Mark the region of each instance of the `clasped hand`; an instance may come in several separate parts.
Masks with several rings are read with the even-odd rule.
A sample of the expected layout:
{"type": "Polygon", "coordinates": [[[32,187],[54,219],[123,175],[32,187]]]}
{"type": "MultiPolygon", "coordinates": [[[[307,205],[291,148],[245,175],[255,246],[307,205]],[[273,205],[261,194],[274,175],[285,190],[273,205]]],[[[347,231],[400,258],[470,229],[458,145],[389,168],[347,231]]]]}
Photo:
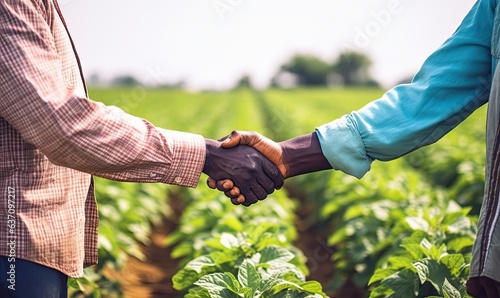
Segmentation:
{"type": "Polygon", "coordinates": [[[264,137],[258,133],[244,132],[234,132],[221,141],[206,140],[207,150],[206,160],[203,172],[209,176],[207,183],[210,188],[219,190],[224,192],[226,196],[230,198],[233,204],[241,204],[245,206],[249,206],[259,201],[264,199],[276,189],[280,189],[283,186],[284,180],[287,176],[287,171],[282,159],[282,151],[279,144],[264,137]]]}

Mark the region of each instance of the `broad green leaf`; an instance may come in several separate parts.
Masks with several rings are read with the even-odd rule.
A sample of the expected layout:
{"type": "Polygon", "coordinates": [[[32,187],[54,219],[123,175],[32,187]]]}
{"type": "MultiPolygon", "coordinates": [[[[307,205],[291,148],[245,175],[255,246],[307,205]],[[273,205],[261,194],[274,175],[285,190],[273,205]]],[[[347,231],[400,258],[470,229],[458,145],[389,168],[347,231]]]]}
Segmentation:
{"type": "Polygon", "coordinates": [[[385,285],[381,285],[377,287],[370,292],[370,298],[384,298],[389,297],[392,292],[393,294],[393,290],[388,287],[384,286],[385,285]]]}
{"type": "Polygon", "coordinates": [[[410,235],[412,236],[407,237],[402,240],[402,244],[405,245],[412,244],[416,244],[420,245],[421,242],[427,235],[428,234],[423,231],[415,231],[410,235]]]}
{"type": "Polygon", "coordinates": [[[176,273],[172,278],[173,283],[173,287],[178,290],[182,290],[190,286],[199,279],[199,274],[193,270],[187,269],[182,269],[176,273]]]}
{"type": "Polygon", "coordinates": [[[449,279],[445,279],[443,286],[443,294],[444,298],[461,298],[461,294],[460,293],[448,280],[449,279]]]}
{"type": "Polygon", "coordinates": [[[402,244],[402,247],[405,248],[406,252],[411,256],[413,260],[419,260],[426,256],[425,250],[423,248],[420,244],[402,244]]]}
{"type": "Polygon", "coordinates": [[[229,249],[231,249],[235,247],[239,247],[239,243],[238,239],[234,235],[227,233],[223,233],[221,236],[220,243],[224,246],[229,249]]]}
{"type": "Polygon", "coordinates": [[[410,270],[413,266],[412,265],[413,259],[410,259],[411,256],[408,254],[409,255],[401,256],[395,256],[390,258],[389,261],[391,268],[398,269],[410,268],[410,270]]]}
{"type": "Polygon", "coordinates": [[[464,265],[466,265],[465,260],[465,258],[460,254],[453,254],[451,255],[447,255],[440,259],[439,262],[443,264],[448,268],[449,268],[452,275],[456,277],[459,277],[460,273],[462,270],[464,265]]]}
{"type": "Polygon", "coordinates": [[[238,273],[238,280],[240,284],[244,287],[248,287],[253,289],[254,290],[258,289],[261,281],[261,278],[254,265],[247,259],[246,258],[240,266],[238,273]]]}
{"type": "Polygon", "coordinates": [[[386,287],[391,288],[394,292],[393,297],[413,297],[417,296],[419,287],[420,285],[419,280],[415,273],[408,269],[403,270],[398,272],[388,277],[381,282],[386,287]]]}
{"type": "Polygon", "coordinates": [[[341,227],[330,236],[328,240],[328,244],[331,245],[335,245],[339,244],[344,241],[347,237],[346,227],[344,226],[345,227],[341,227]]]}
{"type": "Polygon", "coordinates": [[[454,239],[447,243],[447,248],[449,252],[454,252],[458,253],[462,252],[465,248],[472,247],[474,243],[474,239],[471,237],[465,236],[458,238],[454,239]]]}
{"type": "Polygon", "coordinates": [[[470,219],[464,216],[461,217],[461,218],[456,221],[451,225],[448,226],[448,229],[447,229],[450,234],[463,234],[465,230],[466,231],[470,231],[471,229],[472,224],[470,219]]]}
{"type": "Polygon", "coordinates": [[[296,290],[300,292],[304,291],[303,290],[301,286],[295,283],[283,280],[281,280],[278,284],[273,287],[272,290],[274,294],[277,294],[282,291],[285,290],[291,289],[292,290],[296,290]]]}
{"type": "MultiPolygon", "coordinates": [[[[427,252],[431,250],[431,249],[434,245],[426,238],[425,238],[420,242],[420,246],[425,250],[422,251],[426,252],[427,250],[427,252]]],[[[428,253],[427,256],[429,256],[428,253]]]]}
{"type": "Polygon", "coordinates": [[[452,280],[452,276],[449,269],[444,265],[435,260],[429,259],[424,259],[419,263],[426,265],[428,269],[427,279],[441,295],[441,287],[446,279],[452,280]]]}
{"type": "Polygon", "coordinates": [[[286,273],[281,275],[281,277],[283,280],[298,284],[305,282],[304,280],[299,279],[295,273],[291,271],[290,271],[286,273]]]}
{"type": "Polygon", "coordinates": [[[206,289],[199,287],[195,287],[188,290],[190,291],[185,295],[184,294],[184,298],[211,298],[210,294],[209,293],[206,289]]]}
{"type": "Polygon", "coordinates": [[[280,282],[280,280],[272,277],[269,278],[261,280],[259,287],[260,292],[264,293],[270,290],[280,282]]]}
{"type": "Polygon", "coordinates": [[[429,255],[431,259],[436,260],[440,260],[443,255],[445,254],[446,246],[447,245],[443,244],[438,247],[436,245],[432,245],[429,251],[429,255]]]}
{"type": "MultiPolygon", "coordinates": [[[[318,294],[322,296],[324,295],[322,286],[319,282],[315,281],[309,281],[301,284],[300,285],[303,289],[305,291],[312,294],[318,294]]],[[[326,296],[327,295],[323,296],[326,297],[326,296]]]]}
{"type": "Polygon", "coordinates": [[[170,246],[178,242],[183,238],[183,234],[181,233],[177,230],[169,234],[165,240],[164,243],[166,246],[170,246]]]}
{"type": "Polygon", "coordinates": [[[413,265],[417,271],[417,274],[419,278],[420,282],[420,284],[424,284],[427,279],[429,275],[429,269],[427,265],[421,262],[415,262],[413,265]]]}
{"type": "Polygon", "coordinates": [[[77,281],[77,279],[73,278],[69,278],[68,281],[68,287],[71,288],[81,291],[83,290],[80,286],[80,285],[77,281]]]}
{"type": "Polygon", "coordinates": [[[194,241],[199,245],[195,245],[194,249],[201,252],[202,248],[210,248],[210,250],[219,250],[223,251],[226,250],[230,250],[222,244],[220,240],[220,239],[213,238],[205,239],[201,238],[197,238],[203,241],[194,241]]]}
{"type": "Polygon", "coordinates": [[[287,290],[285,291],[281,291],[281,292],[277,294],[272,296],[274,298],[321,298],[324,296],[317,294],[315,294],[301,293],[297,291],[291,290],[287,290]]]}
{"type": "Polygon", "coordinates": [[[184,242],[179,244],[172,250],[171,257],[175,259],[189,255],[193,250],[192,244],[190,243],[184,242]]]}
{"type": "Polygon", "coordinates": [[[208,290],[209,294],[211,298],[242,298],[237,294],[228,289],[219,289],[215,290],[208,290]]]}
{"type": "Polygon", "coordinates": [[[244,226],[240,220],[233,214],[229,214],[223,218],[219,223],[221,225],[227,226],[234,230],[235,231],[240,232],[244,231],[244,226]]]}
{"type": "Polygon", "coordinates": [[[273,261],[288,262],[292,260],[295,257],[294,254],[284,248],[276,246],[269,246],[267,247],[266,247],[260,251],[261,256],[260,263],[268,263],[273,261]]]}
{"type": "Polygon", "coordinates": [[[244,296],[245,297],[252,297],[254,294],[254,289],[252,289],[248,287],[242,287],[244,288],[240,288],[239,294],[241,295],[242,293],[244,296]]]}
{"type": "Polygon", "coordinates": [[[425,219],[418,217],[407,217],[406,220],[407,224],[409,225],[412,230],[418,230],[426,232],[429,231],[429,224],[425,219]]]}
{"type": "Polygon", "coordinates": [[[274,298],[297,298],[297,293],[292,291],[281,291],[281,292],[272,296],[274,298]]]}
{"type": "Polygon", "coordinates": [[[238,292],[241,287],[235,277],[231,273],[228,272],[224,273],[215,273],[204,276],[194,283],[196,285],[206,289],[211,293],[213,292],[217,292],[221,291],[225,289],[230,291],[234,293],[238,293],[238,292]]]}
{"type": "Polygon", "coordinates": [[[305,276],[302,271],[292,264],[283,262],[277,262],[272,265],[267,269],[267,273],[272,274],[270,275],[278,277],[283,278],[286,274],[291,273],[295,275],[295,278],[299,279],[301,282],[305,282],[305,276]]]}
{"type": "Polygon", "coordinates": [[[382,269],[378,268],[380,269],[376,269],[375,273],[372,276],[368,283],[369,286],[376,282],[378,282],[397,272],[395,269],[382,269]]]}
{"type": "Polygon", "coordinates": [[[198,273],[201,273],[204,267],[211,267],[216,266],[215,262],[208,256],[201,256],[191,261],[186,264],[185,268],[193,270],[198,273]]]}
{"type": "Polygon", "coordinates": [[[210,257],[213,261],[215,264],[220,265],[225,263],[237,261],[235,260],[239,257],[237,257],[230,253],[217,251],[215,252],[210,253],[210,257]]]}
{"type": "Polygon", "coordinates": [[[239,293],[241,286],[236,278],[232,273],[228,272],[224,272],[227,278],[225,279],[227,282],[228,278],[230,281],[231,282],[227,284],[228,289],[229,289],[235,293],[239,293]]]}

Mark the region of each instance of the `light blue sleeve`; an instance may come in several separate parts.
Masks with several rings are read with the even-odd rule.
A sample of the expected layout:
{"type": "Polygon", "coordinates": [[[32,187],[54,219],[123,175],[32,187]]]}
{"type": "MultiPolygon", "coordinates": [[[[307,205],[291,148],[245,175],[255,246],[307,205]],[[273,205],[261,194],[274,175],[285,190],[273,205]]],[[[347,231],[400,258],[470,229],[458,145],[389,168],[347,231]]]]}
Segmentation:
{"type": "Polygon", "coordinates": [[[435,142],[455,127],[479,107],[488,101],[491,82],[491,76],[494,60],[491,55],[491,41],[495,7],[497,0],[479,0],[467,15],[458,29],[447,41],[426,60],[411,84],[400,85],[390,90],[379,99],[370,103],[361,109],[316,129],[323,152],[333,168],[360,178],[369,170],[373,160],[391,160],[424,146],[435,142]]]}

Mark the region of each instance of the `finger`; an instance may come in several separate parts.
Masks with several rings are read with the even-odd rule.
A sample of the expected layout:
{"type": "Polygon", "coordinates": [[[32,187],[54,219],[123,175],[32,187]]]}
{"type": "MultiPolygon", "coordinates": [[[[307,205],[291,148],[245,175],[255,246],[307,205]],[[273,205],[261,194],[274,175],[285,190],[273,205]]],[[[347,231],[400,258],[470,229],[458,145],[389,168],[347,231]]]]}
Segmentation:
{"type": "Polygon", "coordinates": [[[260,134],[253,132],[247,132],[233,131],[226,140],[221,143],[221,147],[226,148],[230,148],[238,145],[243,144],[250,146],[252,146],[257,143],[261,140],[261,138],[260,134]]]}
{"type": "Polygon", "coordinates": [[[231,198],[231,201],[233,205],[238,205],[242,204],[240,201],[239,197],[237,198],[231,198]]]}
{"type": "Polygon", "coordinates": [[[221,142],[221,147],[226,148],[231,148],[236,146],[240,144],[241,139],[241,135],[236,131],[234,131],[228,136],[227,136],[225,140],[221,142]]]}
{"type": "Polygon", "coordinates": [[[272,180],[263,173],[262,174],[262,170],[258,170],[260,171],[255,172],[253,176],[254,181],[249,181],[250,183],[250,189],[257,198],[259,200],[264,200],[267,196],[269,194],[273,192],[274,190],[274,184],[272,180]]]}
{"type": "MultiPolygon", "coordinates": [[[[271,194],[273,193],[275,188],[274,185],[274,181],[269,178],[269,177],[262,174],[263,175],[258,175],[256,178],[256,180],[259,186],[258,188],[262,189],[266,194],[271,194]]],[[[258,195],[259,199],[261,199],[262,201],[261,195],[258,195]]],[[[257,194],[261,194],[260,192],[257,194]]]]}
{"type": "Polygon", "coordinates": [[[242,204],[247,207],[257,202],[258,200],[257,196],[252,192],[254,191],[250,191],[245,194],[244,192],[243,194],[245,198],[245,200],[242,204]]]}
{"type": "Polygon", "coordinates": [[[228,191],[225,192],[225,195],[230,198],[236,198],[241,195],[239,188],[236,186],[234,187],[228,191]]]}
{"type": "Polygon", "coordinates": [[[208,177],[207,182],[207,186],[212,189],[216,189],[217,185],[217,184],[216,180],[210,177],[208,177]]]}
{"type": "Polygon", "coordinates": [[[239,204],[243,204],[246,200],[245,196],[241,194],[237,197],[237,201],[239,204]]]}
{"type": "Polygon", "coordinates": [[[221,180],[217,181],[217,189],[221,191],[228,191],[234,187],[234,185],[233,181],[228,179],[223,179],[225,180],[221,180]]]}
{"type": "Polygon", "coordinates": [[[225,136],[220,139],[218,139],[219,142],[223,142],[224,141],[228,138],[229,138],[230,135],[227,135],[225,136]]]}
{"type": "MultiPolygon", "coordinates": [[[[284,178],[279,169],[270,161],[266,159],[264,159],[262,167],[265,174],[272,180],[274,188],[278,190],[281,189],[284,184],[284,178]]],[[[273,192],[268,192],[269,194],[273,192]]]]}

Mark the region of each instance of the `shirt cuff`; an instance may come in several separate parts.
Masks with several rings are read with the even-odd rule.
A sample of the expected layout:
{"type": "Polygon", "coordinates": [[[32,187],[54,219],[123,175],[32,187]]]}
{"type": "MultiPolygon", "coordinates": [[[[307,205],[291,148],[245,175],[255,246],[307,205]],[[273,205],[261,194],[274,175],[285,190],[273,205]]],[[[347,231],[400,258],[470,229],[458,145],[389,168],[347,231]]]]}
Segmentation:
{"type": "Polygon", "coordinates": [[[316,130],[323,153],[329,162],[333,169],[339,170],[347,174],[360,178],[364,176],[371,168],[372,159],[366,155],[365,147],[354,121],[348,116],[344,116],[334,121],[319,127],[316,130]]]}
{"type": "Polygon", "coordinates": [[[173,156],[172,162],[169,169],[166,171],[164,179],[160,182],[188,187],[197,187],[203,168],[205,162],[206,150],[205,140],[203,136],[189,133],[160,129],[169,144],[172,144],[173,156]]]}

